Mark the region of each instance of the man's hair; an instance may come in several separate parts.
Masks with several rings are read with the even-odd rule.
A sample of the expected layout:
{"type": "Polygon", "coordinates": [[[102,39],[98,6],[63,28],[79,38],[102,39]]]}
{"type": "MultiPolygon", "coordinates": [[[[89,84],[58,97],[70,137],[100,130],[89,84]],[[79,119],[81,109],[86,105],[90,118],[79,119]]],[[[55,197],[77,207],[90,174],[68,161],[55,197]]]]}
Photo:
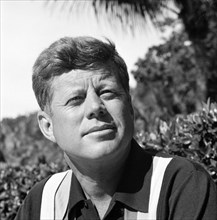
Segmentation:
{"type": "Polygon", "coordinates": [[[72,70],[100,70],[106,68],[108,64],[115,68],[114,74],[116,74],[120,82],[127,93],[129,93],[129,78],[128,74],[127,67],[124,61],[119,55],[115,48],[115,46],[112,42],[107,39],[107,43],[91,37],[78,37],[74,38],[70,37],[65,37],[60,39],[53,43],[39,55],[33,67],[33,74],[32,78],[33,88],[37,101],[41,109],[44,110],[46,106],[50,106],[52,99],[51,83],[54,77],[71,71],[72,70]]]}

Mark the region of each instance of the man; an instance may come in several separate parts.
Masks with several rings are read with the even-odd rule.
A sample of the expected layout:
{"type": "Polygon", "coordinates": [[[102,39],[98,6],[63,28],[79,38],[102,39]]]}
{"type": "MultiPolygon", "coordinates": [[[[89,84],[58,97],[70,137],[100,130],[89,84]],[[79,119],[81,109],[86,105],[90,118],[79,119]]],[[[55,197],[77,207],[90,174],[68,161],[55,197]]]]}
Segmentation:
{"type": "Polygon", "coordinates": [[[133,138],[134,127],[133,118],[133,109],[129,92],[129,79],[126,64],[118,54],[111,42],[105,42],[89,37],[72,38],[66,37],[55,42],[48,48],[43,51],[37,59],[33,68],[33,88],[41,110],[38,114],[38,120],[40,128],[46,138],[57,143],[62,150],[70,167],[68,171],[51,176],[36,185],[29,193],[18,213],[16,219],[22,220],[41,219],[75,219],[79,220],[90,219],[120,220],[133,219],[207,219],[211,220],[217,219],[217,197],[216,186],[207,173],[198,165],[181,158],[162,155],[152,155],[145,152],[136,142],[133,138]]]}

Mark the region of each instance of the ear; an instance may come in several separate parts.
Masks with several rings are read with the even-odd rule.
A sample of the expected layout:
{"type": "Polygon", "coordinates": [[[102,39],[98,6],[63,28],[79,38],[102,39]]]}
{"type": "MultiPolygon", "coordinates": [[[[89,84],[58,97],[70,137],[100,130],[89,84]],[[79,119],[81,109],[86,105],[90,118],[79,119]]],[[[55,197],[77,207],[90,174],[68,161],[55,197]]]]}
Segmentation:
{"type": "Polygon", "coordinates": [[[52,119],[51,119],[50,115],[45,112],[46,111],[39,111],[37,117],[39,126],[41,131],[45,137],[53,142],[56,142],[56,140],[54,136],[53,129],[52,119]]]}

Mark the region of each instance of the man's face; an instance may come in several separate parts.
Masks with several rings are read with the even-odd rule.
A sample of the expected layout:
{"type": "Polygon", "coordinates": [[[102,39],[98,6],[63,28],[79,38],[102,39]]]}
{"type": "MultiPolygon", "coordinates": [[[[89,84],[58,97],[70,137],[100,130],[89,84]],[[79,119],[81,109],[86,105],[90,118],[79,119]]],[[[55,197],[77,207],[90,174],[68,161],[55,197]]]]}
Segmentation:
{"type": "Polygon", "coordinates": [[[53,134],[57,143],[67,154],[72,159],[104,159],[108,156],[112,159],[116,155],[120,155],[124,153],[132,138],[133,134],[133,112],[129,95],[128,96],[115,75],[107,71],[90,71],[74,70],[72,71],[61,75],[54,78],[51,88],[53,91],[53,97],[51,105],[51,109],[52,113],[51,117],[53,134]]]}

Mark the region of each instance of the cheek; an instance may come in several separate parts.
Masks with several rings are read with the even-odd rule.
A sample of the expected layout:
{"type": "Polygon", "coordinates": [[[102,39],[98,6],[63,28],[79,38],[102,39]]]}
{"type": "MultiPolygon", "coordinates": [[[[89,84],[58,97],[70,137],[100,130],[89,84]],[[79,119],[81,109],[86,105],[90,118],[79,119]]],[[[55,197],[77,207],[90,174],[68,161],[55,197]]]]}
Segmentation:
{"type": "Polygon", "coordinates": [[[133,108],[130,102],[128,101],[127,100],[123,108],[123,116],[125,123],[127,127],[127,129],[131,130],[131,128],[134,129],[134,113],[133,108]]]}
{"type": "Polygon", "coordinates": [[[69,114],[67,117],[58,117],[58,114],[54,120],[53,127],[53,129],[54,135],[56,139],[57,143],[62,144],[62,143],[66,143],[74,139],[79,135],[78,130],[79,132],[79,122],[78,117],[72,116],[70,118],[69,114]],[[75,132],[76,131],[78,132],[75,132]]]}
{"type": "Polygon", "coordinates": [[[133,117],[134,119],[133,115],[133,111],[131,105],[127,102],[128,103],[124,103],[118,104],[120,105],[115,108],[114,109],[116,113],[116,120],[119,121],[122,126],[133,126],[133,117]]]}

